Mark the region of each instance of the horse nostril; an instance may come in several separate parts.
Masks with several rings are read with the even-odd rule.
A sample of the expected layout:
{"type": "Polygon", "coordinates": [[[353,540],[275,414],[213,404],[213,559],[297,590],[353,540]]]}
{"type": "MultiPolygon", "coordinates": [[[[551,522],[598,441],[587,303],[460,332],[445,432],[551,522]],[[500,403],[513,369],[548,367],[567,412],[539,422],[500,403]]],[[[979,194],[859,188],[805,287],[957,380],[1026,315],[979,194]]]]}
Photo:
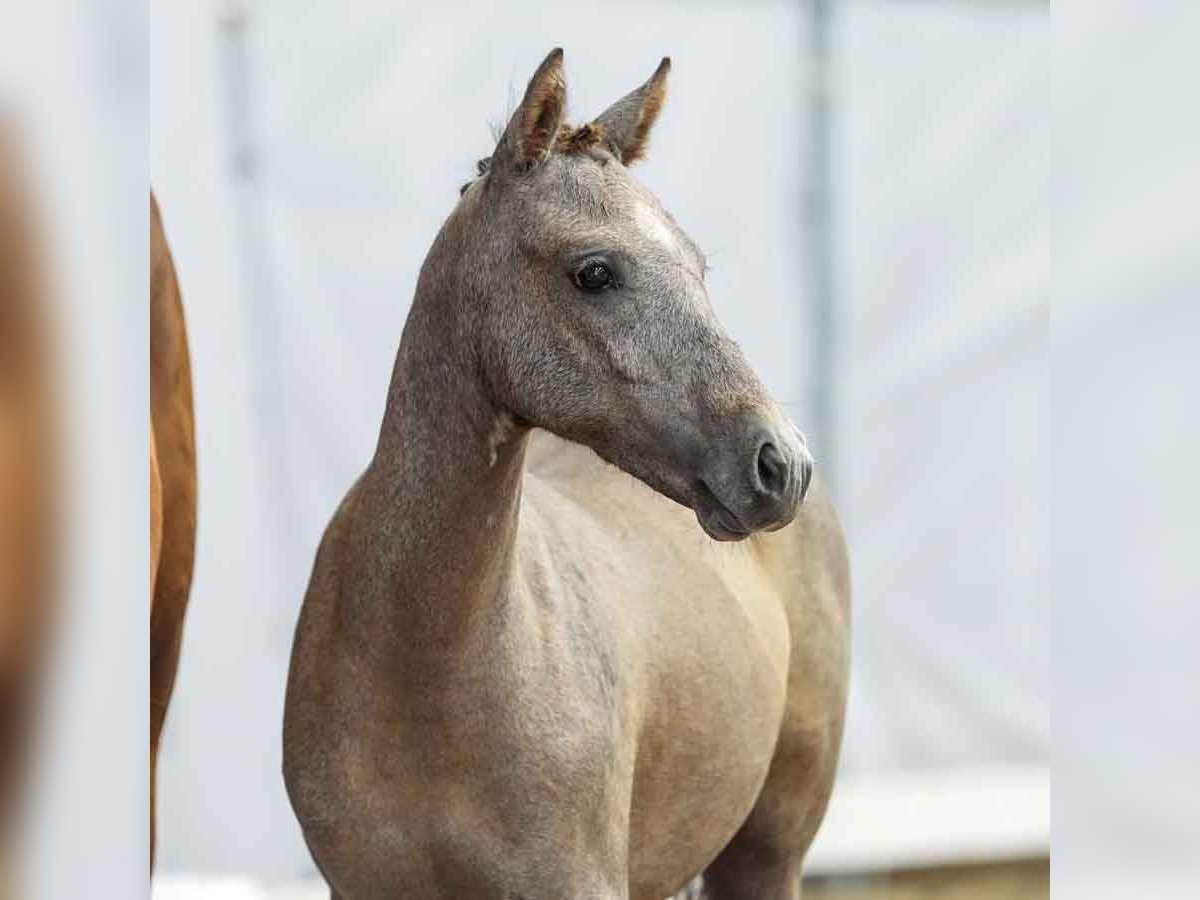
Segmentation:
{"type": "Polygon", "coordinates": [[[757,459],[757,471],[760,484],[764,492],[769,495],[775,497],[781,496],[787,488],[788,476],[788,466],[787,461],[776,445],[768,441],[760,447],[757,459]]]}

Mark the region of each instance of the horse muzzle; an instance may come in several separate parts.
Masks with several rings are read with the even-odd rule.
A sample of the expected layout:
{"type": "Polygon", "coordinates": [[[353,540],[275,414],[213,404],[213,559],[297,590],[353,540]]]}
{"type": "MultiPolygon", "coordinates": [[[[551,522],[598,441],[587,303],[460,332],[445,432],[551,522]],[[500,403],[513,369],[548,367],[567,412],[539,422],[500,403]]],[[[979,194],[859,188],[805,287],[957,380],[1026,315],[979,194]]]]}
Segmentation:
{"type": "Polygon", "coordinates": [[[769,426],[757,418],[734,430],[736,438],[727,446],[713,448],[705,455],[698,480],[693,507],[700,525],[710,537],[722,541],[740,540],[757,531],[781,529],[793,520],[808,491],[813,475],[813,460],[799,432],[789,423],[783,428],[769,426]]]}

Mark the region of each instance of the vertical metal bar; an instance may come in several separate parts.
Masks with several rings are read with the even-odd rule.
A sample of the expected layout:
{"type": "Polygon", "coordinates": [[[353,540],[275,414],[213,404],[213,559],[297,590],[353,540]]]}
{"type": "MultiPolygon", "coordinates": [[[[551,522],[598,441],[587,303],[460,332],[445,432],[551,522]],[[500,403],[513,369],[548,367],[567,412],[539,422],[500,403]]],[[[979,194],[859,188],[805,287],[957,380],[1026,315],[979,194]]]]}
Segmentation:
{"type": "Polygon", "coordinates": [[[837,334],[832,199],[833,172],[830,83],[830,46],[833,10],[831,0],[808,0],[808,75],[806,86],[807,163],[804,190],[804,213],[808,283],[808,306],[810,313],[804,338],[808,348],[808,389],[809,441],[823,478],[836,496],[841,458],[835,411],[837,334]]]}
{"type": "Polygon", "coordinates": [[[275,530],[277,550],[286,553],[293,544],[297,521],[285,435],[284,395],[279,339],[281,334],[278,295],[264,223],[260,162],[254,134],[251,81],[250,49],[248,39],[250,13],[245,0],[226,0],[219,18],[219,41],[234,212],[235,242],[239,283],[249,325],[250,385],[251,407],[258,435],[256,464],[269,501],[269,525],[275,530]]]}

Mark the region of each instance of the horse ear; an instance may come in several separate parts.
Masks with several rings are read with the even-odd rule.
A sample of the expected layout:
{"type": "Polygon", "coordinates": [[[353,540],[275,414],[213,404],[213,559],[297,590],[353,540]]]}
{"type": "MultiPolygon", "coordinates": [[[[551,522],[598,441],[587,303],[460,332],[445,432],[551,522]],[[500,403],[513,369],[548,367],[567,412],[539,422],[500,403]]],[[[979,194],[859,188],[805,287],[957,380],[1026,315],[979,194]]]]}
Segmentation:
{"type": "Polygon", "coordinates": [[[648,144],[649,133],[658,117],[666,97],[667,79],[671,64],[669,57],[664,57],[650,79],[640,87],[612,105],[594,121],[601,127],[612,149],[625,165],[631,165],[645,155],[648,144]]]}
{"type": "Polygon", "coordinates": [[[566,104],[566,87],[563,69],[563,50],[557,47],[549,53],[532,76],[522,101],[512,116],[497,147],[496,154],[521,171],[527,169],[545,157],[553,147],[555,136],[564,117],[566,104]]]}

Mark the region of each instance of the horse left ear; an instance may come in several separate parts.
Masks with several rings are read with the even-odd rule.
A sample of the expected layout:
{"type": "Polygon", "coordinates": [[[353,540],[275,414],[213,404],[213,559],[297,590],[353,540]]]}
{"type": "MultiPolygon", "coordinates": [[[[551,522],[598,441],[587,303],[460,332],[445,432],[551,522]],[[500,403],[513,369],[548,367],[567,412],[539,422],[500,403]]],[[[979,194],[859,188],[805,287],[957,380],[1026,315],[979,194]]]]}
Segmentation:
{"type": "Polygon", "coordinates": [[[495,152],[519,171],[528,169],[546,157],[552,151],[555,138],[564,116],[566,103],[566,88],[563,67],[563,50],[557,47],[549,53],[532,76],[521,104],[513,114],[495,152]]]}
{"type": "Polygon", "coordinates": [[[658,117],[666,97],[667,79],[671,64],[670,57],[664,57],[650,79],[640,87],[612,105],[594,121],[601,128],[610,146],[622,163],[628,166],[644,157],[648,146],[649,133],[658,117]]]}

